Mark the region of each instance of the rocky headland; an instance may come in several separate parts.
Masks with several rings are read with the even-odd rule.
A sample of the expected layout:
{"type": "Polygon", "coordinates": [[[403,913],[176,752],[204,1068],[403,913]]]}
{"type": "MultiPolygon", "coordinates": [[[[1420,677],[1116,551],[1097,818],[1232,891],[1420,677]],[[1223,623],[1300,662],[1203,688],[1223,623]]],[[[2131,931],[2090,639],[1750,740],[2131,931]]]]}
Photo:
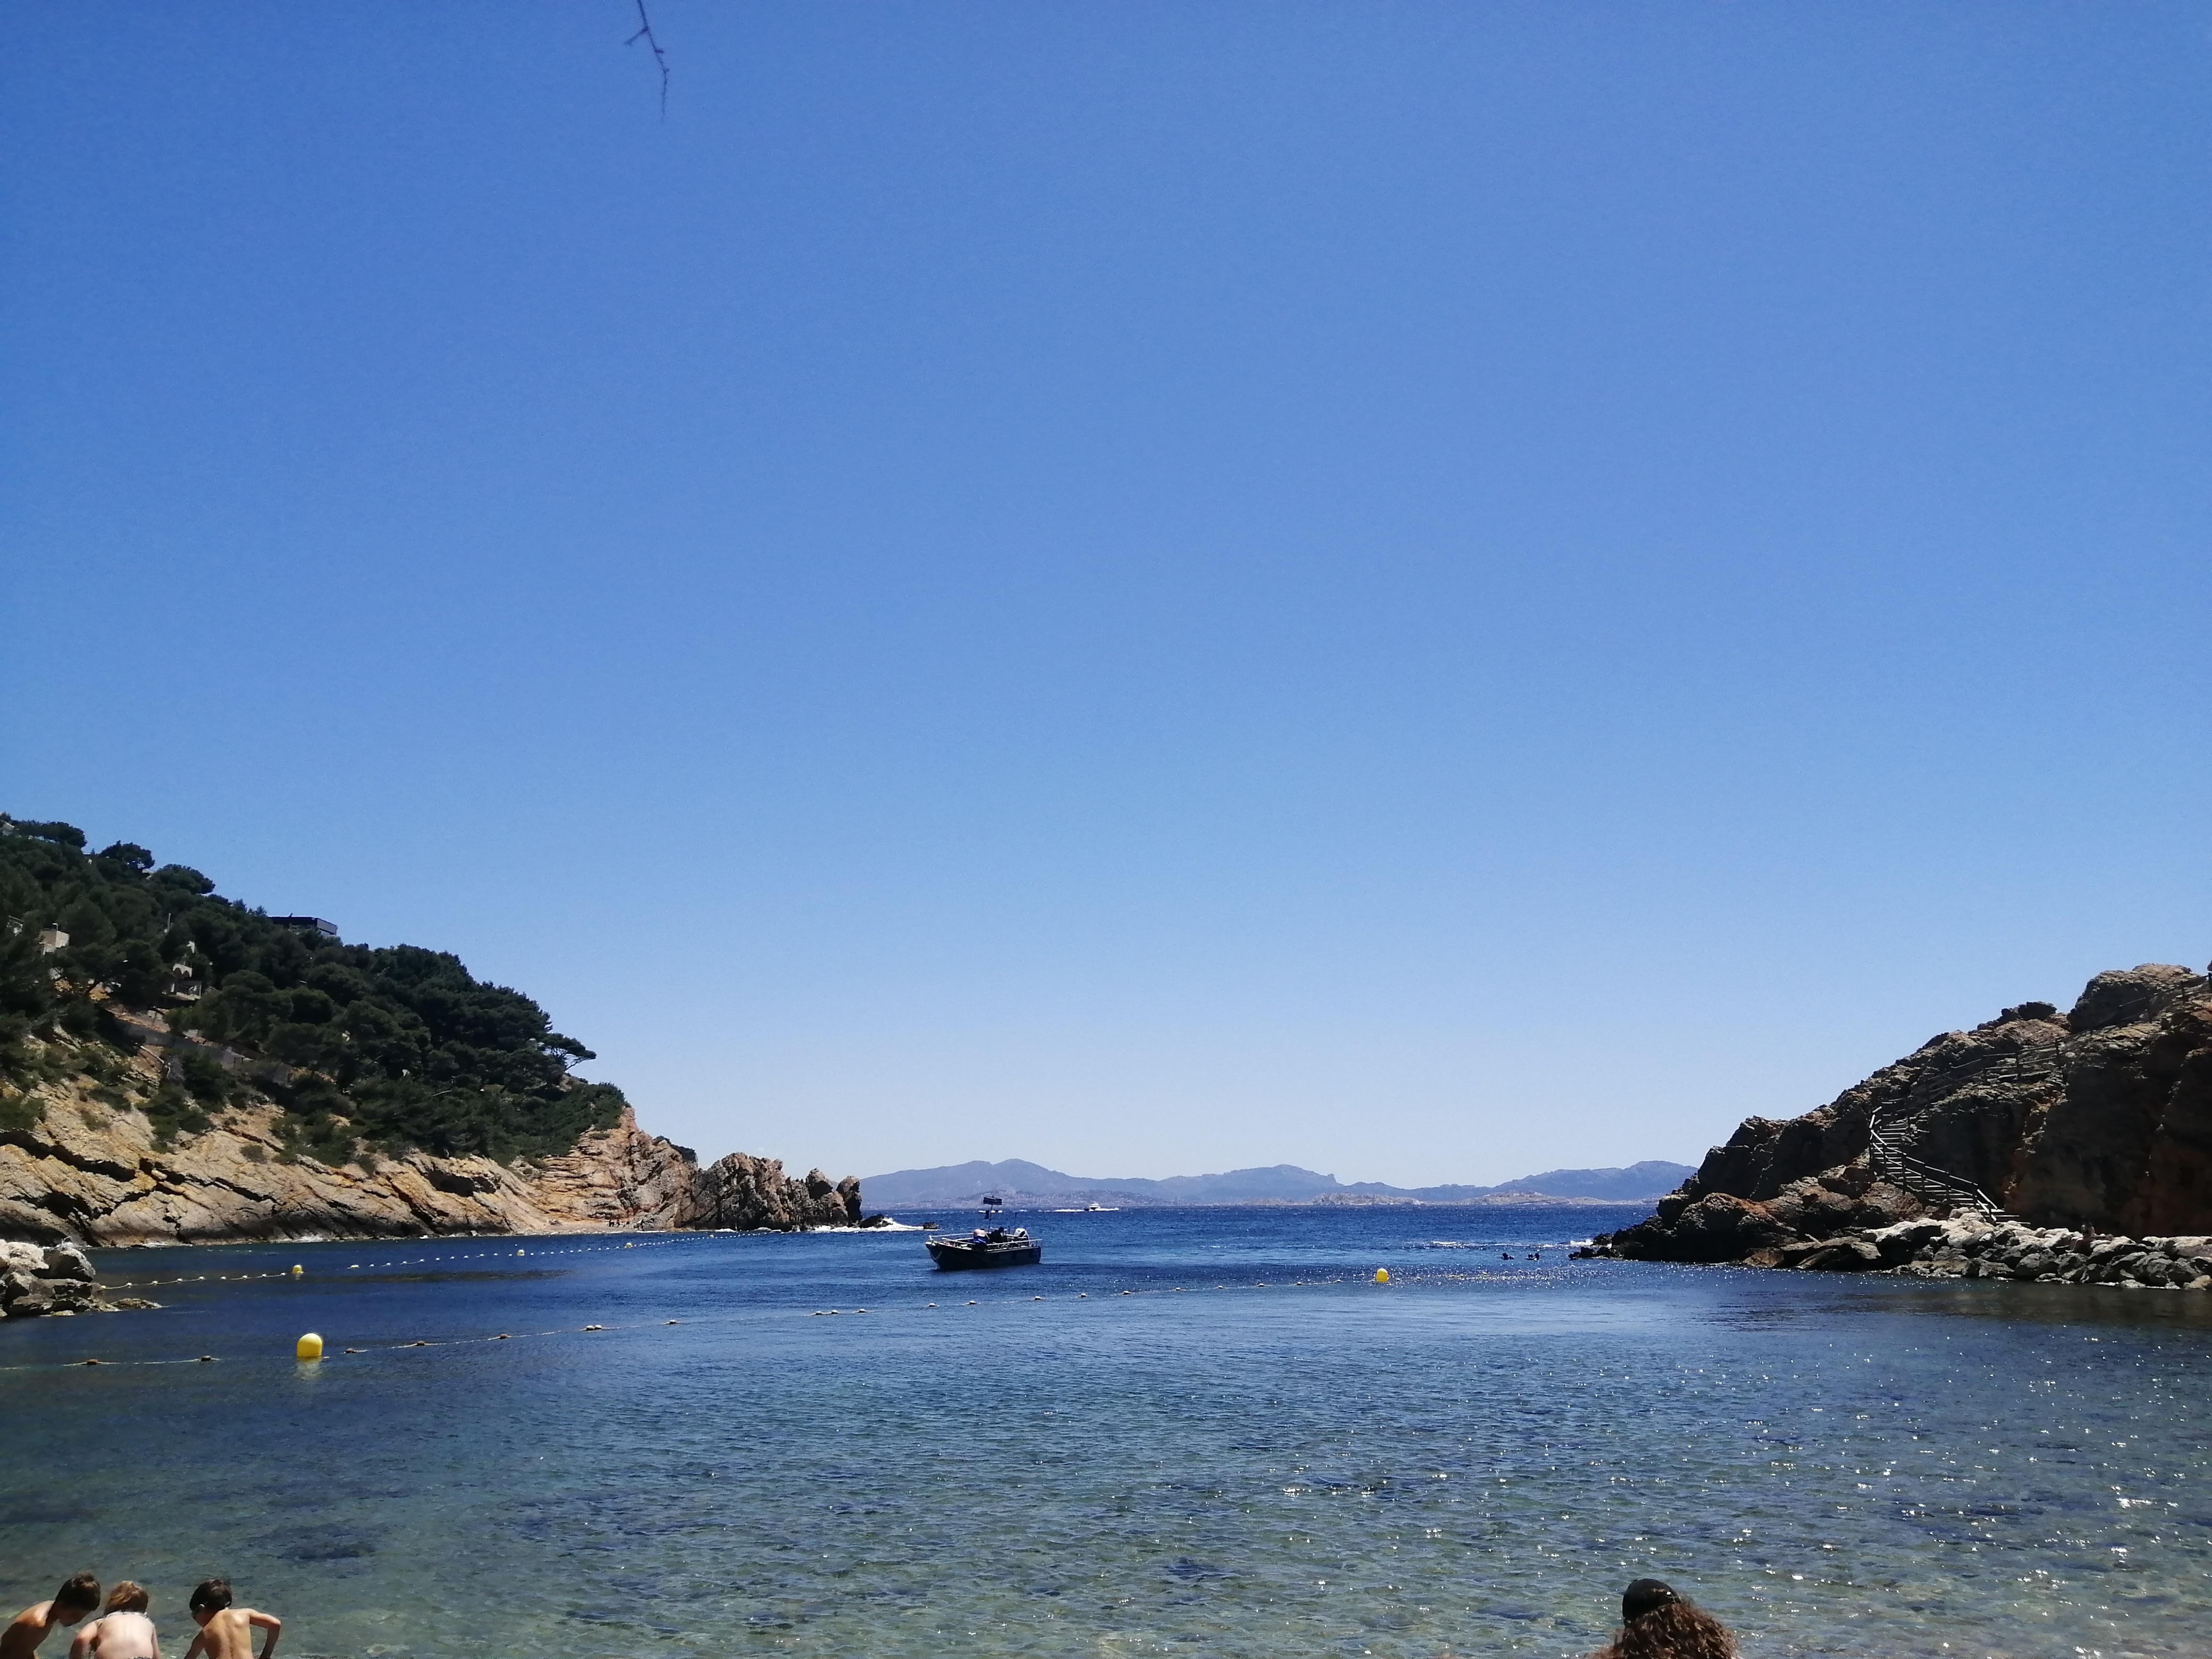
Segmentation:
{"type": "Polygon", "coordinates": [[[1813,1112],[1791,1120],[1747,1119],[1645,1223],[1597,1239],[1586,1255],[1655,1261],[1736,1263],[1767,1267],[2212,1289],[2212,980],[2179,966],[2152,964],[2097,975],[2065,1013],[2049,1002],[2022,1003],[1968,1030],[1943,1033],[1813,1112]]]}
{"type": "Polygon", "coordinates": [[[734,1228],[788,1231],[861,1222],[859,1182],[787,1176],[778,1160],[735,1153],[702,1168],[690,1150],[639,1129],[627,1105],[611,1127],[585,1131],[568,1152],[500,1160],[486,1155],[441,1156],[420,1149],[325,1159],[300,1150],[281,1105],[252,1088],[252,1060],[174,1036],[103,1066],[100,1078],[61,1065],[64,1074],[17,1096],[16,1123],[0,1127],[0,1237],[36,1244],[113,1245],[475,1233],[541,1233],[580,1229],[734,1228]],[[240,1079],[230,1102],[198,1133],[163,1133],[144,1109],[180,1061],[180,1049],[218,1056],[240,1079]]]}
{"type": "Polygon", "coordinates": [[[0,816],[0,1314],[66,1313],[102,1305],[79,1246],[688,1227],[788,1230],[863,1223],[858,1181],[787,1176],[777,1160],[734,1153],[702,1170],[690,1150],[641,1131],[620,1088],[574,1072],[596,1056],[522,992],[477,979],[455,955],[414,946],[347,944],[335,924],[314,916],[274,915],[222,896],[205,875],[122,842],[93,853],[76,826],[0,816]]]}

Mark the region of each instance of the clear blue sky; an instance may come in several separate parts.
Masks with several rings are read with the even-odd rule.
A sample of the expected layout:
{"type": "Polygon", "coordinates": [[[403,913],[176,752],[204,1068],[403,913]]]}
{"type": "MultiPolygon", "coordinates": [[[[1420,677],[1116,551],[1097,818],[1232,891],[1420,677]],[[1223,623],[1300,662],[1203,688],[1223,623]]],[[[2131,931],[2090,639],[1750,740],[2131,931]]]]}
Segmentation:
{"type": "Polygon", "coordinates": [[[849,1172],[1016,1155],[1087,1173],[1160,1175],[1279,1161],[1408,1183],[1699,1154],[1746,1114],[1794,1115],[1924,1038],[2118,964],[2211,957],[2212,12],[2199,4],[653,3],[675,76],[665,122],[626,5],[0,4],[0,537],[6,560],[0,807],[143,842],[249,901],[332,917],[352,939],[434,945],[538,997],[665,1133],[849,1172]]]}

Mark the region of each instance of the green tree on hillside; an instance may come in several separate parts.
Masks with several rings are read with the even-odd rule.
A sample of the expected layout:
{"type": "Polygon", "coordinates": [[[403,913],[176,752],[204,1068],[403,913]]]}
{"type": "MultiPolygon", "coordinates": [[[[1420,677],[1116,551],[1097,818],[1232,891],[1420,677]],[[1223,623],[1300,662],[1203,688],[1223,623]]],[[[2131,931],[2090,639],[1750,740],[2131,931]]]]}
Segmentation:
{"type": "MultiPolygon", "coordinates": [[[[612,1123],[623,1104],[618,1089],[576,1079],[570,1066],[595,1057],[582,1044],[553,1030],[543,1009],[519,991],[477,981],[456,956],[408,945],[370,949],[282,922],[218,895],[209,878],[184,866],[160,866],[148,848],[125,842],[88,854],[84,833],[69,824],[0,817],[0,1077],[18,1090],[47,1074],[57,1060],[42,1040],[64,1033],[77,1041],[79,1056],[102,1048],[128,1053],[138,1041],[112,1008],[167,1009],[170,1025],[240,1054],[293,1067],[287,1081],[261,1085],[284,1106],[301,1143],[336,1157],[358,1138],[376,1147],[511,1157],[564,1150],[585,1130],[612,1123]],[[195,978],[207,988],[194,1000],[171,994],[180,980],[195,978]],[[40,940],[44,930],[58,927],[69,943],[51,951],[40,940]]],[[[236,1072],[195,1050],[149,1111],[173,1132],[191,1133],[245,1086],[236,1072]]]]}

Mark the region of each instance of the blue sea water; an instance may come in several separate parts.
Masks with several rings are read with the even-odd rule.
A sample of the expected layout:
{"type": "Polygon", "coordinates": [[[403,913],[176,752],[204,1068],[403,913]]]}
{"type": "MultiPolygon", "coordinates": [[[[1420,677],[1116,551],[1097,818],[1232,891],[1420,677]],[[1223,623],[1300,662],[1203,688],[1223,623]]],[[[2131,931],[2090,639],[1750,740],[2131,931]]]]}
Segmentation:
{"type": "Polygon", "coordinates": [[[80,1568],[149,1583],[170,1651],[181,1651],[190,1584],[217,1572],[286,1620],[286,1655],[1578,1655],[1603,1641],[1623,1583],[1656,1573],[1713,1607],[1759,1655],[2201,1654],[2212,1593],[2211,1297],[2086,1287],[1911,1281],[1566,1261],[1565,1243],[1639,1212],[1477,1208],[1161,1210],[1022,1217],[1047,1243],[1042,1267],[951,1275],[931,1270],[918,1233],[657,1236],[108,1252],[100,1268],[166,1304],[159,1310],[0,1325],[0,1589],[23,1606],[80,1568]],[[293,1339],[314,1329],[329,1346],[319,1366],[294,1361],[293,1339]]]}

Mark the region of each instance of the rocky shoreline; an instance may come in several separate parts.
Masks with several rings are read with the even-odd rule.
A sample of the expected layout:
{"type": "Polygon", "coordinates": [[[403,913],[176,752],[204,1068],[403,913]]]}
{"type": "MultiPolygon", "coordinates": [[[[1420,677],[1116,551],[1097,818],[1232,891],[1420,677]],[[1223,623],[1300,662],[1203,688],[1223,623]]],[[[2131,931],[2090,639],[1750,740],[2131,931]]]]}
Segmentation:
{"type": "Polygon", "coordinates": [[[2206,1250],[2212,1231],[2212,980],[2177,965],[2149,964],[2095,975],[2067,1013],[2048,1002],[2025,1002],[1969,1030],[1942,1033],[1818,1109],[1787,1121],[1751,1117],[1644,1223],[1597,1239],[1583,1255],[1640,1260],[1908,1273],[1931,1277],[2007,1277],[2063,1282],[2185,1285],[2212,1273],[2212,1264],[2176,1279],[2206,1250]]]}
{"type": "MultiPolygon", "coordinates": [[[[2038,1229],[2020,1222],[1970,1218],[1911,1220],[1759,1249],[1743,1258],[1741,1266],[1810,1271],[1868,1273],[1927,1279],[1996,1279],[2041,1283],[2112,1285],[2129,1289],[2212,1290],[2212,1235],[2137,1238],[2057,1228],[2038,1229]]],[[[1601,1244],[1571,1253],[1580,1260],[1617,1254],[1601,1244]]]]}
{"type": "MultiPolygon", "coordinates": [[[[609,1127],[587,1131],[567,1153],[502,1162],[483,1156],[443,1157],[419,1150],[379,1154],[360,1147],[343,1163],[324,1163],[287,1139],[284,1111],[275,1101],[249,1091],[196,1133],[164,1137],[144,1109],[180,1045],[143,1048],[103,1077],[70,1072],[18,1095],[15,1120],[0,1126],[0,1237],[33,1252],[52,1247],[402,1237],[470,1233],[537,1234],[608,1230],[718,1229],[791,1231],[864,1224],[859,1181],[787,1176],[779,1160],[735,1152],[702,1169],[690,1149],[641,1131],[627,1107],[609,1127]]],[[[82,1279],[10,1255],[7,1271],[64,1287],[82,1279]]],[[[10,1315],[33,1310],[42,1297],[21,1290],[0,1299],[10,1315]]],[[[66,1311],[76,1293],[62,1287],[44,1293],[46,1304],[66,1311]]]]}

